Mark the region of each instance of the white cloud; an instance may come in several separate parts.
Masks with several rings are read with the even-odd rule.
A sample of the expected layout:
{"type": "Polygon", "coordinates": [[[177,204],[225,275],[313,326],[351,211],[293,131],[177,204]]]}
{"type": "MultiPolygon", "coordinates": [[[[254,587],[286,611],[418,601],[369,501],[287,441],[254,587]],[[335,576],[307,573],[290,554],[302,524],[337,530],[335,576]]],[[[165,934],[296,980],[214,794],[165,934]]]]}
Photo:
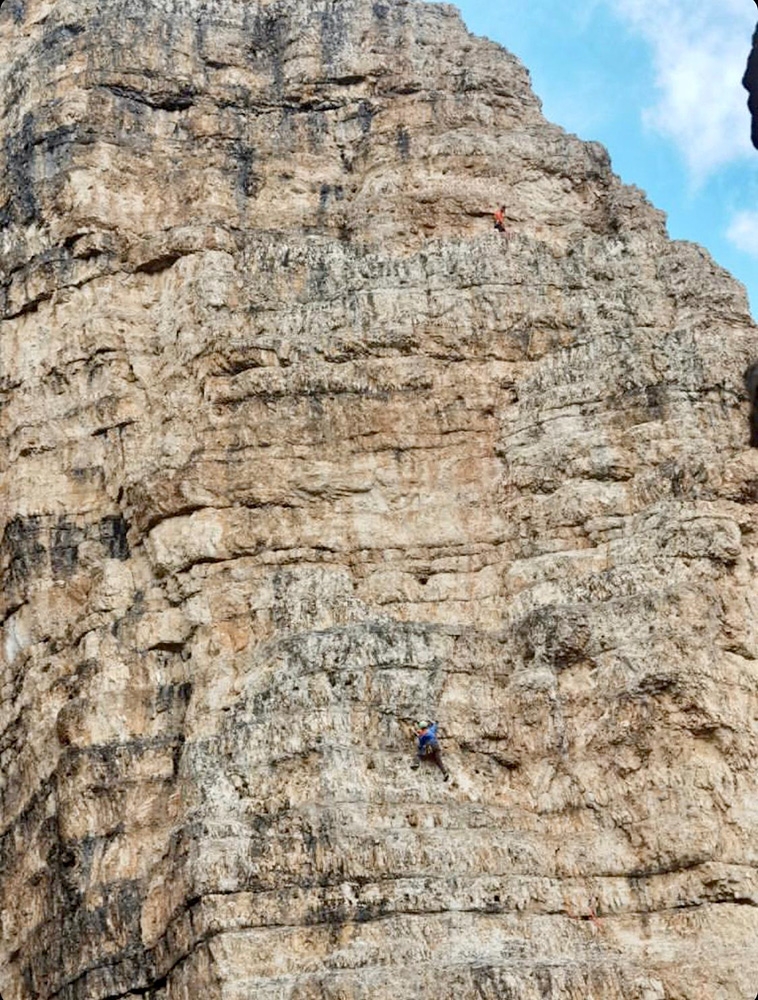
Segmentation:
{"type": "Polygon", "coordinates": [[[673,141],[686,161],[692,179],[697,185],[724,165],[755,154],[749,141],[749,118],[746,106],[747,95],[741,85],[756,13],[745,0],[607,0],[613,10],[633,32],[644,39],[651,47],[659,97],[654,106],[643,111],[645,124],[673,141]]]}
{"type": "Polygon", "coordinates": [[[726,232],[727,239],[739,250],[758,257],[758,211],[742,211],[735,214],[731,223],[726,232]]]}

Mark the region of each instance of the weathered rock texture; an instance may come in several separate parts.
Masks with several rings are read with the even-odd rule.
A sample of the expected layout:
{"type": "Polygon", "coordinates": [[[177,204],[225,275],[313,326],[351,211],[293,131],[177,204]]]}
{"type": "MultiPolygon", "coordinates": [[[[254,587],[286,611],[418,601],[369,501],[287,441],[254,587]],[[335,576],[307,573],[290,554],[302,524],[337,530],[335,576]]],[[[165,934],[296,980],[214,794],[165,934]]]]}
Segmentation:
{"type": "Polygon", "coordinates": [[[758,592],[755,581],[758,451],[750,449],[745,371],[758,349],[743,290],[696,246],[668,241],[661,215],[611,173],[606,153],[544,121],[523,67],[498,45],[469,36],[452,8],[394,0],[6,0],[0,6],[1,425],[2,657],[0,724],[0,991],[6,1000],[177,1000],[469,998],[639,1000],[752,997],[758,987],[758,592]],[[451,783],[433,769],[410,770],[413,720],[439,717],[451,783]],[[510,240],[492,233],[489,212],[502,199],[509,205],[510,240]]]}

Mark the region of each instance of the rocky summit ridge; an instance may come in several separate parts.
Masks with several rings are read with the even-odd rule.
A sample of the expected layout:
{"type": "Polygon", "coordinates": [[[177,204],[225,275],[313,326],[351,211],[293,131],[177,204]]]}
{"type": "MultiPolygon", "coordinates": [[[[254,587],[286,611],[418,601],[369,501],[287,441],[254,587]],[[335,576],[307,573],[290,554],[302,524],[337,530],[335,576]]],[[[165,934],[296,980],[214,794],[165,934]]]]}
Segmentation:
{"type": "Polygon", "coordinates": [[[545,122],[523,66],[499,45],[469,35],[452,7],[397,0],[4,0],[0,5],[0,846],[0,992],[5,1000],[383,1000],[434,995],[442,1000],[732,1000],[758,991],[758,591],[755,584],[758,451],[751,447],[744,371],[757,359],[758,343],[743,289],[696,246],[668,240],[662,215],[612,174],[606,152],[545,122]],[[412,771],[414,723],[438,717],[450,782],[430,767],[412,771]],[[491,231],[491,211],[506,202],[509,236],[491,231]]]}

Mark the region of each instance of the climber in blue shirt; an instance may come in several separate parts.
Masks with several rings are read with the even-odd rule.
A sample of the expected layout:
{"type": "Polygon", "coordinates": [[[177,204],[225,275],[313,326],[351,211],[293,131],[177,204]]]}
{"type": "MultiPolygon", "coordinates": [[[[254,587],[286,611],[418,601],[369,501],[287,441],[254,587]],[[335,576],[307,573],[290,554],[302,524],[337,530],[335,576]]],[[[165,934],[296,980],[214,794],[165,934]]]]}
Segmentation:
{"type": "Polygon", "coordinates": [[[416,770],[422,761],[428,760],[436,765],[441,771],[446,782],[449,778],[449,773],[445,767],[441,757],[440,747],[437,738],[438,723],[434,721],[421,726],[416,731],[418,745],[416,759],[411,766],[416,770]]]}

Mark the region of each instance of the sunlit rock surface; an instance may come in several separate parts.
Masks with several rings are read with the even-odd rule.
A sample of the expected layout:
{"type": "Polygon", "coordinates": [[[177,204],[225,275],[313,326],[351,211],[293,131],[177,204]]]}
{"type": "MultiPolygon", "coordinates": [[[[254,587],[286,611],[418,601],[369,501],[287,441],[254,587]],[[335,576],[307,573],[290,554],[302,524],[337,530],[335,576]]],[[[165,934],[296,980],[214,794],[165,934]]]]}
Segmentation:
{"type": "Polygon", "coordinates": [[[495,44],[469,36],[453,8],[398,0],[248,3],[231,0],[6,0],[0,6],[0,522],[3,578],[0,695],[0,989],[5,1000],[386,1000],[433,995],[448,1000],[733,1000],[758,990],[758,717],[757,460],[743,375],[758,351],[743,289],[696,246],[668,241],[661,214],[611,174],[607,154],[545,122],[523,66],[495,44]],[[438,717],[450,783],[431,767],[412,772],[414,722],[438,717]],[[491,210],[506,201],[509,238],[491,231],[491,210]]]}

